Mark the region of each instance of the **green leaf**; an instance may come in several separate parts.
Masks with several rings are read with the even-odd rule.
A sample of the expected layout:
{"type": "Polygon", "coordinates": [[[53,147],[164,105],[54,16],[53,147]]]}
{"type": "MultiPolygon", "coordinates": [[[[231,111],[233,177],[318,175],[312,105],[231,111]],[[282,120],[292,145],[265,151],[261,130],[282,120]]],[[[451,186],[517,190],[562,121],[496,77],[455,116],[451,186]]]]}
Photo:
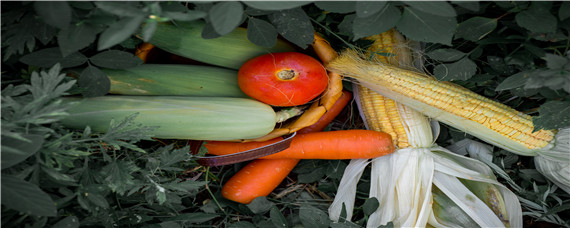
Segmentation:
{"type": "Polygon", "coordinates": [[[198,190],[202,187],[206,185],[208,183],[205,181],[198,181],[186,180],[182,181],[178,180],[176,180],[166,184],[163,184],[163,187],[167,188],[174,191],[187,192],[198,190]]]}
{"type": "Polygon", "coordinates": [[[365,17],[356,17],[353,22],[353,31],[354,35],[353,40],[356,40],[364,37],[381,33],[386,31],[390,29],[396,25],[400,19],[401,13],[399,9],[392,5],[389,4],[377,13],[371,16],[365,17]]]}
{"type": "Polygon", "coordinates": [[[476,73],[477,65],[473,61],[468,58],[465,58],[453,63],[437,65],[434,69],[434,76],[439,80],[449,81],[458,80],[466,80],[471,78],[476,73]]]}
{"type": "Polygon", "coordinates": [[[560,21],[564,21],[566,19],[570,17],[570,2],[566,1],[563,1],[559,9],[558,15],[560,20],[560,21]]]}
{"type": "Polygon", "coordinates": [[[98,41],[97,50],[101,50],[109,48],[122,42],[134,34],[134,32],[138,29],[140,25],[143,21],[145,17],[143,16],[138,16],[122,19],[108,27],[105,31],[101,33],[98,41]]]}
{"type": "Polygon", "coordinates": [[[142,10],[137,8],[137,7],[132,6],[132,2],[109,1],[108,1],[96,1],[94,2],[97,7],[97,8],[101,9],[106,12],[122,17],[133,17],[144,16],[145,14],[142,10]]]}
{"type": "Polygon", "coordinates": [[[274,203],[269,201],[265,196],[262,196],[255,198],[251,203],[247,204],[247,206],[253,213],[258,214],[264,213],[268,211],[275,205],[274,203]]]}
{"type": "Polygon", "coordinates": [[[66,1],[38,1],[34,3],[34,8],[39,16],[43,19],[45,23],[60,29],[64,29],[68,27],[71,21],[72,11],[71,7],[69,5],[66,1]]]}
{"type": "Polygon", "coordinates": [[[227,34],[231,32],[240,25],[241,22],[244,15],[243,12],[243,8],[242,4],[236,1],[228,1],[226,2],[221,2],[217,3],[210,9],[209,14],[209,19],[215,31],[222,36],[227,34]]]}
{"type": "Polygon", "coordinates": [[[354,12],[355,10],[356,2],[352,1],[316,1],[314,4],[319,8],[325,11],[332,13],[347,13],[354,12]]]}
{"type": "Polygon", "coordinates": [[[495,89],[495,91],[499,91],[508,90],[524,86],[526,83],[529,76],[529,72],[520,72],[510,76],[500,83],[495,89]]]}
{"type": "Polygon", "coordinates": [[[289,227],[287,221],[285,217],[278,208],[275,205],[271,207],[270,214],[270,219],[272,224],[276,227],[289,227]]]}
{"type": "Polygon", "coordinates": [[[92,203],[99,207],[106,209],[110,206],[107,200],[103,195],[97,192],[86,192],[85,195],[88,200],[92,203]]]}
{"type": "Polygon", "coordinates": [[[547,52],[543,58],[546,62],[547,63],[547,67],[551,69],[558,69],[562,70],[568,63],[568,59],[564,57],[559,55],[549,54],[547,52]]]}
{"type": "Polygon", "coordinates": [[[321,167],[319,167],[307,173],[303,173],[298,175],[298,179],[299,183],[311,183],[320,180],[324,175],[324,169],[321,167]]]}
{"type": "Polygon", "coordinates": [[[117,50],[109,50],[107,51],[101,52],[89,58],[90,62],[95,65],[101,67],[113,69],[125,69],[137,66],[143,63],[141,59],[131,53],[117,50]]]}
{"type": "Polygon", "coordinates": [[[304,227],[321,228],[327,228],[331,222],[331,221],[326,213],[321,210],[305,203],[300,206],[299,211],[299,216],[301,221],[304,226],[304,227]]]}
{"type": "Polygon", "coordinates": [[[256,228],[256,226],[250,222],[244,221],[238,221],[240,222],[235,222],[231,224],[228,225],[228,228],[256,228]]]}
{"type": "Polygon", "coordinates": [[[24,134],[20,136],[24,138],[28,141],[26,141],[19,139],[2,136],[1,144],[1,169],[8,168],[21,162],[25,160],[29,157],[35,154],[42,146],[44,142],[44,138],[42,135],[30,134],[24,134]]]}
{"type": "Polygon", "coordinates": [[[247,36],[248,40],[257,45],[268,48],[272,47],[276,44],[277,40],[277,30],[273,25],[266,21],[252,17],[249,19],[247,27],[247,36]]]}
{"type": "Polygon", "coordinates": [[[450,46],[452,38],[457,26],[456,18],[452,17],[443,17],[425,13],[417,10],[406,7],[402,16],[396,27],[403,35],[413,40],[426,42],[439,43],[450,46]]]}
{"type": "Polygon", "coordinates": [[[445,1],[402,1],[406,4],[415,9],[423,12],[429,14],[436,15],[444,17],[455,17],[456,13],[454,9],[450,4],[445,1]]]}
{"type": "Polygon", "coordinates": [[[41,170],[49,176],[55,180],[59,181],[72,182],[76,182],[74,178],[72,176],[62,173],[58,171],[53,168],[49,167],[41,167],[41,170]]]}
{"type": "Polygon", "coordinates": [[[68,216],[63,219],[62,219],[52,226],[51,228],[79,228],[80,226],[79,219],[75,216],[68,216]]]}
{"type": "Polygon", "coordinates": [[[61,52],[64,57],[74,53],[92,44],[96,37],[97,32],[95,28],[87,24],[83,24],[79,25],[73,25],[67,28],[60,31],[58,35],[58,43],[61,52]]]}
{"type": "Polygon", "coordinates": [[[204,27],[203,28],[201,33],[201,37],[204,39],[211,39],[220,37],[221,35],[216,32],[211,23],[205,23],[204,27]]]}
{"type": "Polygon", "coordinates": [[[534,130],[536,131],[542,129],[556,129],[568,126],[570,125],[570,115],[567,114],[570,112],[570,101],[548,101],[539,107],[538,111],[540,116],[533,116],[532,120],[535,127],[534,130]]]}
{"type": "Polygon", "coordinates": [[[529,9],[521,12],[517,13],[515,17],[516,23],[520,26],[529,30],[532,32],[541,33],[548,33],[556,31],[558,21],[556,17],[550,13],[550,10],[543,4],[538,4],[534,2],[529,9]]]}
{"type": "Polygon", "coordinates": [[[105,177],[106,175],[105,182],[113,192],[116,192],[120,195],[124,195],[125,191],[126,193],[134,183],[134,178],[132,174],[140,170],[134,163],[130,161],[120,160],[116,160],[102,168],[102,172],[105,177]]]}
{"type": "MultiPolygon", "coordinates": [[[[2,52],[4,55],[4,59],[7,59],[14,54],[23,54],[26,49],[29,51],[33,51],[35,47],[35,43],[34,34],[37,32],[36,25],[41,23],[34,18],[30,16],[22,19],[19,23],[10,25],[2,28],[2,52]],[[5,50],[3,46],[7,46],[5,50]]],[[[4,19],[4,17],[1,18],[4,19]]]]}
{"type": "Polygon", "coordinates": [[[456,61],[466,56],[466,53],[459,51],[455,49],[445,48],[440,48],[442,49],[438,49],[428,52],[427,55],[428,57],[434,60],[445,62],[451,62],[456,61]]]}
{"type": "Polygon", "coordinates": [[[276,26],[278,33],[282,35],[286,39],[290,41],[300,47],[304,49],[308,47],[308,45],[312,44],[314,39],[314,29],[310,20],[306,13],[300,8],[294,8],[296,9],[285,10],[275,13],[268,15],[271,23],[276,26]]]}
{"type": "Polygon", "coordinates": [[[220,216],[216,214],[212,214],[204,213],[197,212],[195,213],[186,213],[175,216],[171,218],[168,218],[165,220],[170,221],[181,221],[191,223],[201,223],[209,221],[215,218],[219,217],[220,216]]]}
{"type": "Polygon", "coordinates": [[[462,8],[467,9],[474,12],[478,12],[480,9],[479,2],[477,1],[452,1],[450,2],[462,8]]]}
{"type": "Polygon", "coordinates": [[[357,1],[355,6],[356,14],[359,17],[366,17],[374,15],[384,8],[388,2],[384,1],[357,1]]]}
{"type": "Polygon", "coordinates": [[[378,209],[379,205],[379,201],[374,197],[366,199],[366,200],[362,207],[363,207],[363,210],[366,215],[370,215],[376,211],[378,209]]]}
{"type": "Polygon", "coordinates": [[[2,175],[1,194],[2,201],[1,203],[7,207],[27,214],[39,216],[57,216],[57,209],[55,203],[48,194],[41,190],[38,186],[26,181],[7,175],[2,175]]]}
{"type": "Polygon", "coordinates": [[[82,72],[79,78],[78,84],[81,88],[86,89],[81,93],[85,97],[91,97],[102,96],[108,93],[110,89],[110,81],[108,77],[98,68],[94,66],[87,66],[82,72]]]}
{"type": "Polygon", "coordinates": [[[243,1],[243,3],[250,7],[257,9],[264,10],[286,10],[295,8],[311,3],[311,1],[243,1]]]}
{"type": "Polygon", "coordinates": [[[144,42],[148,42],[152,37],[157,28],[157,23],[159,23],[155,20],[153,20],[143,25],[142,33],[142,37],[144,42]]]}
{"type": "Polygon", "coordinates": [[[463,38],[463,39],[475,42],[481,39],[486,36],[494,30],[497,26],[497,19],[475,16],[463,22],[458,25],[457,30],[455,34],[455,38],[463,38]]]}
{"type": "Polygon", "coordinates": [[[207,13],[202,11],[194,10],[186,10],[188,11],[180,12],[164,12],[163,15],[164,17],[169,18],[173,20],[180,21],[191,21],[206,17],[207,13]]]}
{"type": "Polygon", "coordinates": [[[26,64],[34,66],[42,67],[46,68],[54,66],[56,63],[60,63],[62,68],[66,68],[78,66],[83,64],[87,61],[87,57],[80,53],[76,52],[70,55],[63,57],[59,48],[56,47],[52,48],[48,48],[37,51],[24,56],[19,60],[26,64]]]}

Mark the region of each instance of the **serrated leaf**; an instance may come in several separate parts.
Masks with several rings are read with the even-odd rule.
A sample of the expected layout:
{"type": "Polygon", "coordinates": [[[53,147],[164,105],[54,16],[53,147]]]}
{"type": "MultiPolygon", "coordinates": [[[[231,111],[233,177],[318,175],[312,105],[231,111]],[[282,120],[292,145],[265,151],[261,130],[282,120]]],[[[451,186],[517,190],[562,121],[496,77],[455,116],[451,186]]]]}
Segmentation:
{"type": "Polygon", "coordinates": [[[178,21],[191,21],[206,17],[207,13],[202,11],[194,10],[186,10],[188,11],[180,12],[170,12],[168,11],[163,13],[163,16],[170,19],[178,21]]]}
{"type": "Polygon", "coordinates": [[[63,56],[67,56],[88,46],[95,40],[97,32],[95,28],[87,24],[82,24],[80,25],[73,25],[65,29],[59,31],[58,38],[58,45],[60,46],[60,50],[63,56]]]}
{"type": "Polygon", "coordinates": [[[193,181],[189,180],[181,181],[177,180],[163,185],[164,187],[174,191],[186,192],[190,192],[198,189],[206,185],[207,182],[203,181],[193,181]]]}
{"type": "Polygon", "coordinates": [[[86,192],[85,195],[85,199],[86,197],[89,201],[90,202],[99,207],[104,208],[104,209],[109,208],[109,204],[108,202],[103,195],[97,192],[86,192]]]}
{"type": "Polygon", "coordinates": [[[319,8],[325,11],[333,13],[347,13],[354,12],[355,10],[356,2],[352,1],[316,1],[314,4],[319,8]]]}
{"type": "Polygon", "coordinates": [[[71,7],[69,6],[68,2],[64,1],[38,1],[34,3],[34,8],[39,16],[43,19],[45,23],[60,29],[64,29],[68,27],[71,21],[72,11],[71,7]]]}
{"type": "Polygon", "coordinates": [[[24,56],[19,60],[22,62],[29,65],[47,68],[53,66],[57,63],[60,63],[62,68],[65,68],[77,66],[84,64],[87,60],[87,57],[80,53],[76,52],[72,54],[65,57],[61,54],[60,49],[58,47],[42,49],[24,56]]]}
{"type": "Polygon", "coordinates": [[[32,215],[41,216],[57,216],[57,209],[55,203],[48,194],[41,190],[38,186],[31,183],[12,176],[2,175],[1,180],[2,180],[1,189],[2,204],[9,208],[32,215]]]}
{"type": "Polygon", "coordinates": [[[399,22],[396,27],[402,34],[410,39],[417,41],[440,43],[446,45],[451,45],[452,38],[457,26],[456,18],[452,17],[443,17],[429,14],[413,9],[406,7],[399,22]]]}
{"type": "Polygon", "coordinates": [[[53,38],[56,34],[57,33],[57,29],[51,26],[42,23],[42,25],[41,25],[35,30],[34,35],[43,45],[47,45],[53,38]]]}
{"type": "Polygon", "coordinates": [[[101,9],[106,12],[122,17],[136,17],[141,16],[145,14],[142,10],[137,8],[137,7],[132,6],[131,2],[109,1],[98,1],[94,2],[97,7],[97,8],[101,9]]]}
{"type": "Polygon", "coordinates": [[[19,139],[14,138],[10,138],[3,136],[1,141],[2,145],[1,150],[1,169],[8,168],[21,162],[33,155],[41,148],[44,142],[44,138],[42,135],[28,134],[24,134],[20,136],[27,140],[26,141],[19,139]]]}
{"type": "Polygon", "coordinates": [[[423,12],[429,14],[441,16],[446,17],[455,17],[456,15],[455,9],[450,4],[445,1],[402,1],[406,4],[415,9],[423,12]]]}
{"type": "Polygon", "coordinates": [[[101,67],[113,69],[125,69],[137,66],[143,63],[141,59],[131,53],[117,50],[109,50],[97,54],[89,58],[90,62],[95,65],[101,67]]]}
{"type": "Polygon", "coordinates": [[[286,39],[291,42],[304,49],[308,47],[308,45],[312,44],[314,39],[314,29],[310,20],[306,13],[300,8],[294,8],[296,9],[285,10],[274,13],[269,15],[269,18],[272,24],[276,26],[278,33],[282,35],[286,39]]]}
{"type": "Polygon", "coordinates": [[[307,204],[302,204],[299,209],[299,216],[302,223],[305,227],[320,228],[324,228],[328,227],[331,222],[331,221],[326,213],[319,209],[315,207],[311,206],[307,204]]]}
{"type": "Polygon", "coordinates": [[[564,69],[564,66],[568,64],[568,59],[562,56],[551,54],[547,53],[543,58],[546,62],[549,69],[564,69]]]}
{"type": "Polygon", "coordinates": [[[458,25],[457,30],[455,34],[455,38],[463,38],[463,39],[475,42],[481,39],[493,31],[497,26],[497,19],[493,18],[487,18],[483,17],[475,16],[463,22],[458,25]]]}
{"type": "Polygon", "coordinates": [[[122,195],[127,192],[134,183],[134,178],[132,174],[140,170],[133,162],[129,161],[120,160],[116,160],[102,168],[102,172],[105,177],[106,175],[105,182],[109,187],[112,191],[122,195]]]}
{"type": "Polygon", "coordinates": [[[253,223],[245,221],[239,221],[228,225],[228,228],[256,228],[256,227],[253,223]]]}
{"type": "Polygon", "coordinates": [[[269,201],[265,196],[262,196],[255,198],[251,203],[247,204],[247,206],[253,213],[258,214],[264,213],[268,211],[275,205],[274,203],[269,201]]]}
{"type": "Polygon", "coordinates": [[[279,210],[276,206],[272,206],[271,210],[270,211],[270,219],[272,224],[276,227],[288,227],[288,224],[286,219],[284,215],[279,210]]]}
{"type": "Polygon", "coordinates": [[[563,1],[559,9],[559,10],[558,14],[560,21],[564,21],[566,19],[570,17],[570,2],[566,1],[563,1]]]}
{"type": "Polygon", "coordinates": [[[108,93],[110,89],[110,81],[106,74],[98,68],[94,66],[87,66],[83,71],[80,76],[78,80],[78,85],[83,88],[82,95],[85,97],[91,97],[102,96],[108,93]]]}
{"type": "Polygon", "coordinates": [[[366,17],[374,15],[385,7],[387,3],[386,1],[357,1],[356,4],[355,8],[356,14],[358,17],[366,17]]]}
{"type": "Polygon", "coordinates": [[[512,75],[507,78],[502,82],[495,88],[495,91],[499,91],[508,90],[524,86],[529,76],[528,77],[529,72],[519,72],[519,73],[512,75]]]}
{"type": "Polygon", "coordinates": [[[453,63],[437,65],[434,69],[434,76],[439,80],[447,81],[460,80],[466,80],[471,78],[476,73],[477,65],[473,61],[468,58],[465,58],[453,63]]]}
{"type": "Polygon", "coordinates": [[[459,51],[455,49],[445,48],[440,48],[442,49],[438,49],[428,52],[427,55],[428,57],[434,60],[445,62],[449,62],[456,61],[466,56],[466,53],[459,51]]]}
{"type": "Polygon", "coordinates": [[[268,48],[272,47],[276,44],[277,40],[277,30],[273,25],[266,21],[260,19],[254,18],[250,18],[248,22],[247,29],[247,36],[248,40],[257,45],[268,48]]]}
{"type": "Polygon", "coordinates": [[[386,31],[390,29],[396,25],[400,19],[401,15],[401,10],[390,4],[385,6],[382,10],[371,16],[365,17],[356,17],[353,22],[353,26],[352,30],[354,34],[353,41],[364,37],[381,33],[386,31]]]}
{"type": "Polygon", "coordinates": [[[529,30],[532,32],[541,33],[548,33],[556,31],[558,21],[556,17],[549,12],[551,11],[542,4],[533,3],[529,9],[523,11],[516,14],[515,19],[516,23],[520,26],[529,30]]]}
{"type": "Polygon", "coordinates": [[[223,36],[231,32],[238,27],[242,20],[243,16],[243,7],[241,3],[234,1],[230,1],[226,2],[221,2],[217,3],[211,8],[210,8],[208,17],[210,22],[217,33],[223,36]]]}
{"type": "Polygon", "coordinates": [[[532,120],[535,127],[534,130],[536,131],[542,129],[556,129],[568,126],[570,125],[570,115],[567,114],[570,112],[570,101],[548,101],[539,107],[538,111],[540,116],[533,116],[532,120]]]}
{"type": "Polygon", "coordinates": [[[311,1],[243,1],[243,3],[250,7],[257,9],[264,10],[286,10],[295,8],[311,3],[311,1]]]}
{"type": "Polygon", "coordinates": [[[25,50],[32,51],[35,47],[34,30],[35,26],[34,25],[38,23],[32,16],[21,19],[20,23],[7,26],[3,28],[2,35],[2,46],[6,45],[7,47],[4,49],[2,51],[5,60],[14,54],[23,54],[25,50]]]}
{"type": "Polygon", "coordinates": [[[145,17],[143,15],[134,17],[122,19],[114,23],[110,26],[103,32],[101,33],[98,41],[97,50],[101,50],[109,48],[122,42],[134,34],[141,24],[145,17]]]}
{"type": "Polygon", "coordinates": [[[377,198],[373,197],[366,199],[366,200],[362,207],[363,207],[363,210],[366,215],[370,215],[375,212],[378,208],[379,206],[379,202],[377,198]]]}
{"type": "Polygon", "coordinates": [[[79,228],[80,226],[79,219],[75,216],[68,216],[63,219],[62,219],[52,226],[51,228],[79,228]]]}

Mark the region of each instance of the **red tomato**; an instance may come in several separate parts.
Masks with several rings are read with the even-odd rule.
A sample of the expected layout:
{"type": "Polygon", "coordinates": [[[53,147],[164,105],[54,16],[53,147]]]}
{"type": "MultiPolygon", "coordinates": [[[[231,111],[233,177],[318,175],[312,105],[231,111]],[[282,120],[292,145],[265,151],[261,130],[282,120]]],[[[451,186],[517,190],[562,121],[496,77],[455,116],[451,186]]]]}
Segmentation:
{"type": "Polygon", "coordinates": [[[283,53],[273,53],[259,56],[248,61],[241,66],[238,73],[238,82],[239,86],[244,93],[253,98],[270,105],[277,106],[295,106],[305,104],[318,96],[326,89],[328,82],[328,76],[325,68],[319,61],[307,55],[296,52],[287,52],[283,53]]]}

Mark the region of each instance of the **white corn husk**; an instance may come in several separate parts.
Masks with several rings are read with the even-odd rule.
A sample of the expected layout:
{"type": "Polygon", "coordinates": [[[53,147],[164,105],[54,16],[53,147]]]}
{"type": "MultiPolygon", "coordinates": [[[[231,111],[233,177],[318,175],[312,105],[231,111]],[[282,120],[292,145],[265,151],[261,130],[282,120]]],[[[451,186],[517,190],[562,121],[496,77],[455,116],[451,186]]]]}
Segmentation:
{"type": "MultiPolygon", "coordinates": [[[[371,182],[370,197],[377,197],[380,206],[368,219],[367,227],[377,227],[392,221],[395,227],[424,227],[428,224],[437,227],[455,226],[464,227],[465,225],[487,227],[522,227],[522,210],[516,195],[497,181],[490,168],[480,161],[453,153],[433,143],[439,128],[433,129],[427,117],[401,104],[396,104],[406,130],[411,148],[397,149],[393,154],[371,159],[371,182]],[[434,201],[432,191],[434,185],[450,199],[455,204],[449,206],[456,209],[460,208],[462,213],[453,214],[455,221],[450,221],[433,210],[434,201]],[[490,185],[499,193],[493,196],[498,206],[493,210],[474,193],[462,183],[460,179],[474,181],[481,185],[490,185]]],[[[353,180],[361,176],[356,177],[348,170],[363,170],[368,163],[361,161],[357,163],[350,162],[342,179],[355,186],[341,186],[329,211],[330,216],[333,221],[337,221],[343,204],[354,204],[354,193],[343,189],[355,189],[358,181],[353,180]]],[[[347,215],[349,214],[347,205],[347,215]]]]}
{"type": "Polygon", "coordinates": [[[543,150],[539,151],[539,156],[534,157],[536,169],[555,184],[569,194],[570,194],[570,128],[565,128],[559,130],[555,137],[555,142],[554,147],[548,150],[543,150]]]}

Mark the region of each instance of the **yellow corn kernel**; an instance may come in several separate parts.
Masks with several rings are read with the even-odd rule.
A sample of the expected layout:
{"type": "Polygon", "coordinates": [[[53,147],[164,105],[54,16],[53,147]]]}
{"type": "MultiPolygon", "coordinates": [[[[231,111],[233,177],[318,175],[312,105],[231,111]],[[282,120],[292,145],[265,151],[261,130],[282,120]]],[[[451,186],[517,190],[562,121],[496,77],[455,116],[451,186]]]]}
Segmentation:
{"type": "Polygon", "coordinates": [[[353,51],[346,51],[328,65],[329,70],[357,80],[363,85],[383,94],[388,97],[417,110],[433,118],[471,134],[498,146],[504,146],[512,150],[524,153],[547,146],[554,139],[555,132],[546,130],[533,131],[532,120],[530,116],[517,111],[505,105],[487,98],[458,85],[448,82],[438,81],[434,78],[420,73],[390,65],[364,60],[360,55],[353,51]],[[501,132],[502,124],[511,127],[511,132],[501,132]]]}

